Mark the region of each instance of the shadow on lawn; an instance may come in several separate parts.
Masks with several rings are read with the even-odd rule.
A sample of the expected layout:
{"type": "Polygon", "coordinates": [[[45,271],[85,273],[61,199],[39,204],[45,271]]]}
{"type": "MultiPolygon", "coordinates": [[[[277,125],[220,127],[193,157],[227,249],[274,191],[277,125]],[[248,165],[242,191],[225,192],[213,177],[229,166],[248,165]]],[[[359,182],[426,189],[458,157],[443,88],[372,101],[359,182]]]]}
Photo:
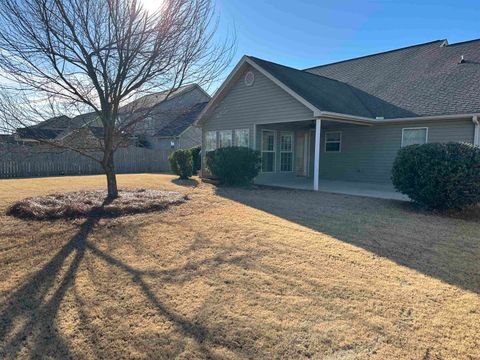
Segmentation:
{"type": "Polygon", "coordinates": [[[179,178],[171,180],[172,183],[179,186],[193,188],[197,187],[199,185],[199,181],[195,179],[180,179],[179,178]]]}
{"type": "Polygon", "coordinates": [[[425,274],[470,291],[480,293],[480,247],[478,222],[472,222],[418,212],[408,203],[327,193],[281,189],[250,189],[218,187],[216,194],[296,223],[359,247],[425,274]]]}
{"type": "MultiPolygon", "coordinates": [[[[29,358],[51,357],[56,358],[72,358],[71,346],[63,337],[56,324],[57,318],[62,301],[67,293],[71,289],[78,313],[80,323],[87,328],[93,326],[88,320],[88,305],[84,303],[78,293],[75,283],[76,275],[87,252],[108,264],[111,268],[115,268],[131,277],[132,286],[138,287],[143,295],[161,316],[173,324],[178,330],[183,338],[189,338],[198,344],[201,354],[207,358],[214,357],[205,343],[210,330],[197,321],[192,321],[168,308],[158,297],[145,280],[146,277],[172,283],[189,281],[194,276],[199,276],[203,271],[196,271],[194,275],[187,275],[191,269],[186,267],[171,270],[157,271],[146,271],[138,270],[122,261],[97,248],[97,247],[87,239],[101,219],[98,211],[91,214],[79,228],[78,232],[58,251],[54,257],[27,281],[9,296],[5,304],[0,307],[0,358],[16,358],[25,347],[29,358]]],[[[235,257],[225,253],[195,264],[194,267],[215,266],[223,263],[239,261],[241,257],[235,257]]],[[[213,340],[213,345],[230,346],[230,350],[235,350],[234,344],[217,343],[213,340]]],[[[95,355],[99,357],[105,356],[94,349],[95,355]]],[[[94,345],[100,341],[96,338],[94,345]]],[[[212,337],[208,340],[212,343],[212,337]]]]}

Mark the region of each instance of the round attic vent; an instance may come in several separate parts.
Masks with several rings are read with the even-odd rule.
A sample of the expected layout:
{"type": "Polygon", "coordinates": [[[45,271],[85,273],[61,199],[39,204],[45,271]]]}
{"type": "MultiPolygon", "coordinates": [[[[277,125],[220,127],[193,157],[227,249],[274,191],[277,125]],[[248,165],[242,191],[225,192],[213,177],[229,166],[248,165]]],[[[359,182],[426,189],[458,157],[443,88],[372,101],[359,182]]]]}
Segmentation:
{"type": "Polygon", "coordinates": [[[245,85],[248,86],[252,86],[254,82],[255,78],[254,73],[250,71],[248,71],[245,76],[245,85]]]}

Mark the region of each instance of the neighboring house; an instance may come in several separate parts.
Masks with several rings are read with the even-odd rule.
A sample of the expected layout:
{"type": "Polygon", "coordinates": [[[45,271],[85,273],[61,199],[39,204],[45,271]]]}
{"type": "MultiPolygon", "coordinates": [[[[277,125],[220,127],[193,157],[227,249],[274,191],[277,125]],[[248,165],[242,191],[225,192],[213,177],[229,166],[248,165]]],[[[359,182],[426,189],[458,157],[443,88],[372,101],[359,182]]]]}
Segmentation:
{"type": "MultiPolygon", "coordinates": [[[[175,149],[196,146],[201,144],[201,130],[192,126],[201,111],[211,97],[200,87],[194,84],[181,87],[170,94],[166,91],[142,97],[123,107],[120,112],[120,120],[124,116],[125,122],[132,118],[145,115],[145,118],[137,122],[126,132],[132,141],[125,141],[126,145],[132,143],[138,146],[153,149],[175,149]]],[[[93,112],[71,118],[64,116],[59,116],[29,127],[17,129],[15,136],[16,141],[27,143],[57,142],[67,144],[75,148],[82,147],[86,149],[95,149],[99,148],[104,135],[103,127],[93,112]]]]}
{"type": "Polygon", "coordinates": [[[164,150],[186,148],[201,145],[201,129],[194,126],[195,121],[210,99],[210,96],[199,86],[194,84],[182,87],[173,93],[169,95],[167,100],[165,100],[166,92],[145,96],[131,103],[125,107],[124,112],[131,112],[132,107],[136,110],[132,111],[140,113],[144,111],[148,111],[148,115],[140,122],[136,123],[133,132],[137,138],[139,146],[155,149],[164,150]]]}
{"type": "Polygon", "coordinates": [[[201,114],[197,124],[203,128],[203,153],[219,147],[235,145],[246,146],[261,151],[262,169],[255,182],[267,184],[281,179],[304,178],[316,191],[322,179],[390,184],[391,166],[401,146],[431,142],[465,142],[479,145],[480,85],[480,40],[448,45],[447,39],[427,43],[321,66],[300,70],[245,55],[201,114]]]}

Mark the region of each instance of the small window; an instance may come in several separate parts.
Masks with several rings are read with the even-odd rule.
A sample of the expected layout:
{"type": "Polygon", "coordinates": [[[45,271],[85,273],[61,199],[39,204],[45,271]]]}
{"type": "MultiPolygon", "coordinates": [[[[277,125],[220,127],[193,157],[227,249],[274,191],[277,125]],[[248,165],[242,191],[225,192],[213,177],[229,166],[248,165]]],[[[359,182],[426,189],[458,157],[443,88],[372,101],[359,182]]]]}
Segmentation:
{"type": "Polygon", "coordinates": [[[249,147],[249,129],[236,129],[235,132],[235,146],[244,147],[249,147]]]}
{"type": "Polygon", "coordinates": [[[205,143],[206,141],[206,147],[205,147],[207,152],[215,150],[217,147],[217,132],[215,131],[207,131],[206,134],[205,143]]]}
{"type": "Polygon", "coordinates": [[[291,172],[293,169],[293,133],[280,133],[280,171],[285,172],[291,172]]]}
{"type": "Polygon", "coordinates": [[[325,137],[325,152],[341,152],[342,133],[338,131],[334,132],[326,132],[325,137]]]}
{"type": "Polygon", "coordinates": [[[232,145],[232,130],[223,130],[218,132],[219,136],[219,146],[220,148],[233,146],[232,145]]]}
{"type": "Polygon", "coordinates": [[[262,172],[273,172],[275,168],[275,131],[262,131],[262,147],[261,145],[262,153],[262,172]]]}
{"type": "Polygon", "coordinates": [[[420,128],[406,128],[402,129],[402,141],[401,146],[403,147],[411,145],[420,144],[418,145],[425,144],[426,144],[428,139],[428,128],[424,127],[423,128],[419,127],[420,128]]]}

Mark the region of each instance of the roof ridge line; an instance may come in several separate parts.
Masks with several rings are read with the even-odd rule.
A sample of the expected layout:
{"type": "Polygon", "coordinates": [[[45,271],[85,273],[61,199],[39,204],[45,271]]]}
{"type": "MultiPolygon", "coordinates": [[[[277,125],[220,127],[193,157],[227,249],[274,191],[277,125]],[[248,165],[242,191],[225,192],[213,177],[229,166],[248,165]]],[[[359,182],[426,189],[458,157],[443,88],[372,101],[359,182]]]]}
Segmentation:
{"type": "Polygon", "coordinates": [[[456,45],[460,45],[472,42],[479,41],[480,41],[480,38],[478,38],[476,39],[468,40],[455,43],[449,44],[451,43],[447,44],[446,48],[447,47],[456,46],[456,45]]]}
{"type": "Polygon", "coordinates": [[[322,78],[339,83],[346,85],[350,85],[346,83],[339,80],[322,75],[317,74],[308,72],[300,69],[294,68],[289,66],[266,60],[252,56],[247,56],[250,58],[254,60],[255,62],[255,59],[273,64],[279,66],[293,70],[301,72],[301,73],[320,78],[322,78]]]}
{"type": "Polygon", "coordinates": [[[337,64],[352,61],[370,57],[381,55],[404,50],[411,48],[428,45],[439,42],[443,43],[448,40],[446,39],[440,39],[432,41],[429,42],[412,45],[400,48],[384,51],[357,57],[349,59],[342,60],[330,63],[315,66],[306,68],[301,70],[308,73],[308,70],[310,70],[323,67],[337,64]]]}

